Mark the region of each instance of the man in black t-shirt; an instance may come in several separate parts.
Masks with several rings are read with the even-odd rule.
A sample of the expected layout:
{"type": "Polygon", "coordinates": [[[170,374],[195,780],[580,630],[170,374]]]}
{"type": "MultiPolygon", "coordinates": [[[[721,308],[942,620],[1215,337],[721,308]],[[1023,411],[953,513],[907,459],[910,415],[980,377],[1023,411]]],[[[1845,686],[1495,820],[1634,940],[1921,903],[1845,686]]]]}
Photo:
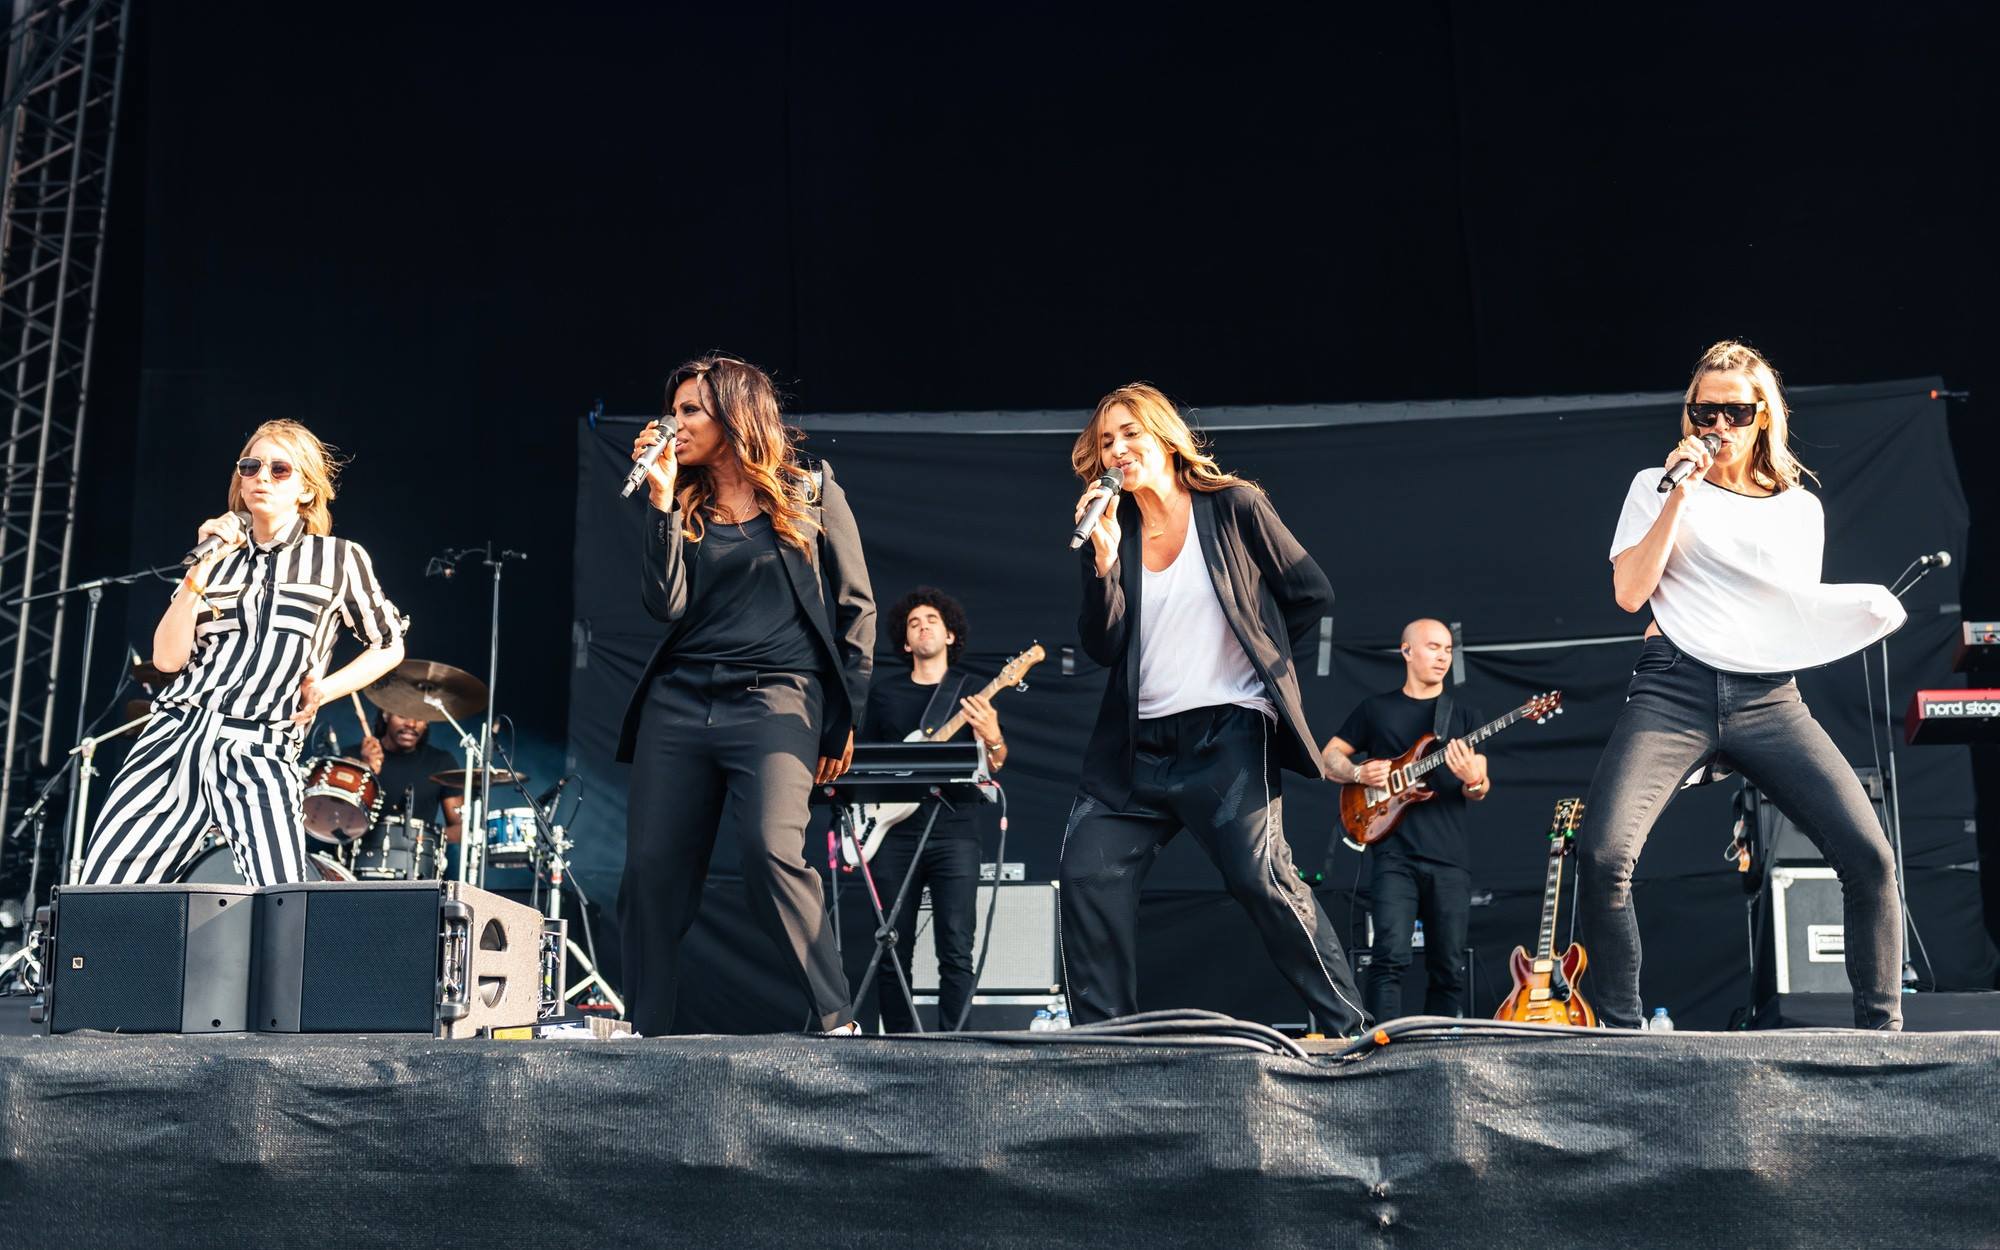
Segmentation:
{"type": "MultiPolygon", "coordinates": [[[[953,666],[965,648],[970,631],[962,608],[952,597],[930,587],[920,587],[903,596],[883,617],[885,631],[896,630],[912,665],[906,673],[879,668],[873,680],[857,741],[901,741],[923,725],[935,726],[963,711],[968,729],[985,743],[989,768],[999,771],[1008,752],[992,702],[978,693],[982,685],[953,666]]],[[[897,953],[906,972],[913,966],[917,902],[927,884],[932,898],[932,926],[939,969],[939,1029],[956,1029],[974,990],[973,952],[980,848],[974,809],[964,805],[941,808],[898,915],[891,918],[898,935],[897,953]]],[[[885,906],[891,905],[910,868],[934,801],[890,829],[869,864],[885,906]]],[[[884,969],[877,980],[881,1016],[885,1032],[912,1032],[916,1027],[892,969],[884,969]]]]}
{"type": "MultiPolygon", "coordinates": [[[[1424,1015],[1459,1016],[1465,1011],[1466,976],[1464,958],[1470,901],[1469,851],[1465,829],[1465,804],[1484,799],[1492,791],[1487,759],[1459,740],[1481,723],[1477,712],[1454,703],[1448,710],[1446,769],[1431,771],[1424,781],[1438,797],[1409,806],[1391,835],[1369,847],[1371,915],[1375,935],[1364,985],[1367,1009],[1378,1022],[1402,1016],[1401,981],[1412,957],[1413,921],[1424,923],[1427,982],[1424,1015]]],[[[1406,625],[1401,642],[1407,677],[1400,689],[1372,696],[1358,704],[1323,753],[1369,757],[1357,770],[1358,784],[1380,787],[1386,783],[1391,762],[1436,726],[1444,680],[1453,665],[1453,641],[1449,628],[1438,620],[1422,619],[1406,625]]]]}
{"type": "Polygon", "coordinates": [[[343,748],[343,753],[366,764],[377,776],[382,792],[384,817],[403,811],[407,795],[414,791],[415,809],[409,814],[434,825],[441,807],[444,814],[444,840],[456,844],[461,837],[460,814],[464,795],[428,780],[431,776],[461,768],[454,755],[429,743],[429,722],[378,711],[371,734],[343,748]]]}

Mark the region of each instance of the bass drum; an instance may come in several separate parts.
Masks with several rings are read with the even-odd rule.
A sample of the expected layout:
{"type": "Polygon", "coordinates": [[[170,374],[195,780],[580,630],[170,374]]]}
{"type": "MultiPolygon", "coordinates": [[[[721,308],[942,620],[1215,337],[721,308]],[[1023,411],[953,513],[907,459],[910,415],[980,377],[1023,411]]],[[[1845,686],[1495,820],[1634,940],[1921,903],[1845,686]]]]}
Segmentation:
{"type": "MultiPolygon", "coordinates": [[[[175,878],[176,882],[204,884],[245,884],[245,878],[236,868],[229,843],[220,834],[212,832],[205,836],[195,855],[175,878]]],[[[307,881],[355,882],[356,876],[331,856],[315,853],[308,857],[305,865],[307,881]]]]}

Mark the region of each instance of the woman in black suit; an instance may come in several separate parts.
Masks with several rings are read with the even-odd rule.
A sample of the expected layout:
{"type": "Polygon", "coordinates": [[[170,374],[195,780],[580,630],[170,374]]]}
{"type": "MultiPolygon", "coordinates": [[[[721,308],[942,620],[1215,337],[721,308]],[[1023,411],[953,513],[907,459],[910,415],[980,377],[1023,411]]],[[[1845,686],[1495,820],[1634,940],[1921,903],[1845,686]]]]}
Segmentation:
{"type": "MultiPolygon", "coordinates": [[[[672,1031],[679,947],[697,912],[711,852],[718,835],[736,840],[753,915],[776,944],[809,1004],[810,1027],[834,1032],[851,1029],[848,990],[825,909],[820,877],[804,856],[811,787],[839,777],[851,759],[854,721],[865,700],[875,636],[875,609],[856,524],[829,466],[802,463],[769,377],[741,360],[709,355],[679,367],[666,385],[674,446],[648,470],[649,513],[642,582],[645,606],[667,629],[628,706],[618,758],[633,763],[627,818],[627,858],[619,905],[629,1017],[640,1034],[672,1031]]],[[[635,461],[664,434],[653,422],[634,441],[635,461]]]]}

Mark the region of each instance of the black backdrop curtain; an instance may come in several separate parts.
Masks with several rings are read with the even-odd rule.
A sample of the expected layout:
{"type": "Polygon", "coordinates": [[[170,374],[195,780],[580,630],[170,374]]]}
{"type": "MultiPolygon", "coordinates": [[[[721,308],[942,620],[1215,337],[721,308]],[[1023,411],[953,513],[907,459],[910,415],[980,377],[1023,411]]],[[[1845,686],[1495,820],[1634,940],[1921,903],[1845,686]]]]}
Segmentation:
{"type": "MultiPolygon", "coordinates": [[[[1299,655],[1308,715],[1323,739],[1361,696],[1401,682],[1393,643],[1407,619],[1430,614],[1462,626],[1465,701],[1493,716],[1540,689],[1563,688],[1567,713],[1549,725],[1519,727],[1493,742],[1495,797],[1474,811],[1475,925],[1481,1010],[1498,1000],[1506,950],[1532,936],[1539,907],[1548,817],[1556,798],[1583,793],[1621,699],[1643,621],[1611,603],[1606,549],[1625,486],[1635,469],[1658,462],[1674,437],[1677,396],[1654,394],[1434,404],[1212,409],[1196,413],[1224,466],[1257,480],[1331,577],[1337,593],[1331,646],[1299,655]]],[[[1010,744],[1008,860],[1025,861],[1030,879],[1053,878],[1077,760],[1101,691],[1102,673],[1079,655],[1065,676],[1059,650],[1074,643],[1075,568],[1060,546],[1078,485],[1065,468],[1082,412],[805,417],[810,449],[835,463],[861,526],[877,597],[884,606],[912,584],[935,583],[961,598],[973,624],[969,663],[991,669],[1036,638],[1052,658],[1001,705],[1010,744]]],[[[1826,581],[1889,581],[1920,551],[1963,551],[1966,517],[1933,379],[1794,390],[1794,447],[1822,477],[1828,523],[1826,581]]],[[[570,755],[591,796],[580,824],[578,870],[600,901],[614,897],[624,849],[624,770],[610,762],[624,701],[659,632],[640,607],[637,587],[641,502],[615,499],[635,421],[580,426],[570,755]]],[[[1691,1024],[1720,1025],[1745,997],[1744,920],[1735,870],[1723,861],[1733,784],[1687,793],[1664,816],[1640,868],[1639,906],[1649,950],[1646,995],[1691,1024]]],[[[1301,1017],[1191,839],[1176,839],[1148,881],[1143,996],[1150,1005],[1197,1003],[1282,1021],[1301,1017]]],[[[1972,881],[1971,788],[1964,749],[1904,749],[1898,753],[1913,908],[1941,985],[1987,984],[1993,971],[1972,881]]],[[[722,846],[690,961],[682,1024],[690,1030],[796,1026],[796,1013],[741,908],[733,847],[722,846]]],[[[1911,623],[1890,642],[1893,688],[1947,685],[1959,606],[1955,570],[1946,570],[1910,594],[1911,623]]],[[[1301,865],[1325,865],[1324,901],[1344,924],[1361,860],[1332,837],[1333,787],[1288,777],[1285,826],[1301,865]]],[[[1802,692],[1855,766],[1874,766],[1888,742],[1870,728],[1860,659],[1852,658],[1800,676],[1802,692]]],[[[898,663],[885,622],[880,664],[898,663]]]]}

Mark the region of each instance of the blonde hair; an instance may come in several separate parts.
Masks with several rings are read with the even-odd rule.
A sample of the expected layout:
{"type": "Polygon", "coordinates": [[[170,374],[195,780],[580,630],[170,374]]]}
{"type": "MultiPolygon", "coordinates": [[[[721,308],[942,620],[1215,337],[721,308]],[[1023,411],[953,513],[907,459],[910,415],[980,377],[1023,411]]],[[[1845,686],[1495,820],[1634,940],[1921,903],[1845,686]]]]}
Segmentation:
{"type": "Polygon", "coordinates": [[[1775,493],[1796,487],[1809,475],[1817,483],[1817,475],[1801,463],[1789,449],[1789,413],[1778,374],[1764,356],[1745,342],[1727,339],[1709,347],[1699,359],[1686,391],[1681,418],[1684,437],[1695,434],[1685,406],[1696,402],[1702,378],[1715,373],[1743,373],[1750,381],[1764,407],[1751,453],[1751,480],[1775,493]]]}
{"type": "MultiPolygon", "coordinates": [[[[308,533],[325,536],[331,533],[330,503],[336,495],[335,480],[344,462],[336,455],[337,449],[323,442],[301,423],[288,419],[265,421],[252,433],[239,454],[239,459],[249,456],[258,441],[268,439],[277,443],[289,453],[294,472],[300,476],[304,488],[297,506],[308,533]]],[[[232,465],[228,504],[230,512],[244,511],[243,480],[232,465]]]]}
{"type": "MultiPolygon", "coordinates": [[[[778,393],[767,373],[740,359],[713,354],[685,362],[667,380],[665,405],[671,414],[678,386],[691,379],[698,380],[706,409],[720,428],[754,494],[759,510],[768,515],[777,538],[810,555],[817,527],[810,509],[816,498],[813,475],[799,464],[795,446],[801,431],[784,423],[778,393]]],[[[703,465],[682,465],[678,471],[680,483],[676,493],[685,521],[687,542],[700,542],[705,533],[704,510],[715,495],[712,473],[703,465]]]]}
{"type": "Polygon", "coordinates": [[[1103,472],[1099,442],[1099,428],[1110,409],[1122,406],[1131,412],[1137,424],[1160,441],[1174,463],[1175,475],[1186,489],[1210,493],[1234,485],[1255,485],[1244,478],[1223,471],[1207,450],[1206,441],[1190,428],[1170,399],[1158,388],[1146,382],[1134,382],[1115,389],[1099,401],[1092,418],[1077,438],[1072,449],[1072,468],[1083,481],[1093,481],[1103,472]]]}

